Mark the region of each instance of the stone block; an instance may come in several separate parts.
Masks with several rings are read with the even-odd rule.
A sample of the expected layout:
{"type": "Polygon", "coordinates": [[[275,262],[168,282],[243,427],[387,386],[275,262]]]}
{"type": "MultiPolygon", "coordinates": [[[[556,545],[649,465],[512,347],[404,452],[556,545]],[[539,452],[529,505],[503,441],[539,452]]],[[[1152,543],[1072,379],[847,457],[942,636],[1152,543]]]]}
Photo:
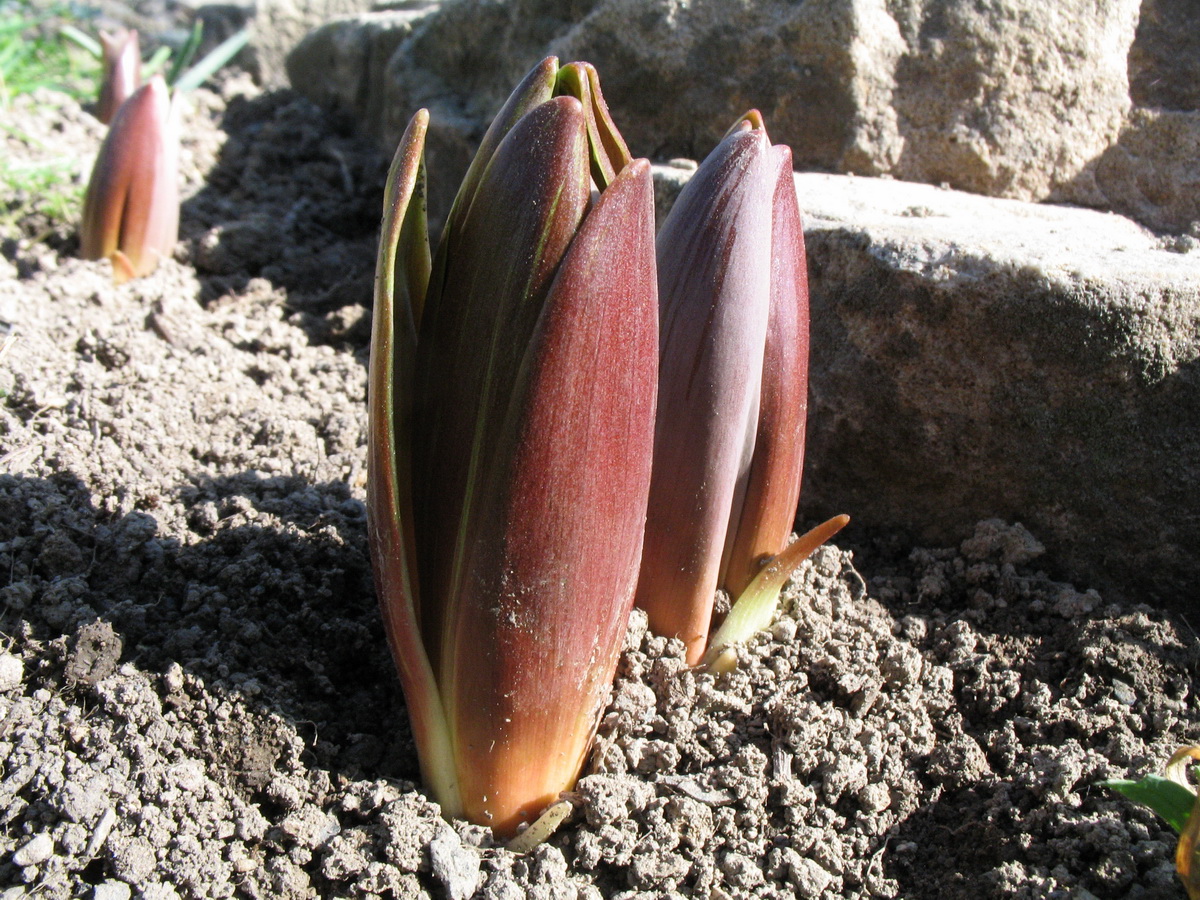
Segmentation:
{"type": "MultiPolygon", "coordinates": [[[[259,81],[267,87],[282,87],[287,85],[286,57],[311,30],[337,17],[369,11],[371,5],[370,0],[257,0],[253,8],[251,47],[259,81]]],[[[320,71],[306,73],[313,83],[318,83],[330,73],[320,71]]]]}
{"type": "MultiPolygon", "coordinates": [[[[968,0],[721,0],[686,4],[671,0],[464,0],[425,8],[419,23],[401,41],[379,79],[378,19],[361,17],[362,39],[340,39],[332,50],[347,61],[293,72],[293,85],[311,97],[354,109],[367,128],[392,146],[415,109],[426,105],[454,158],[468,154],[512,86],[539,59],[550,54],[593,62],[600,70],[607,100],[634,153],[656,159],[704,156],[736,118],[752,106],[762,110],[774,139],[792,146],[797,169],[887,176],[1017,199],[1050,200],[1119,211],[1155,228],[1185,233],[1197,219],[1196,165],[1184,156],[1196,137],[1196,4],[1190,0],[1060,0],[1000,0],[982,5],[968,0]]],[[[455,182],[462,170],[444,175],[455,182]]]]}
{"type": "Polygon", "coordinates": [[[1150,227],[1163,231],[1188,232],[1200,238],[1200,110],[1136,109],[1130,116],[1116,143],[1103,152],[1088,174],[1102,198],[1098,205],[1133,218],[1150,227]]]}
{"type": "Polygon", "coordinates": [[[386,121],[385,94],[378,86],[384,84],[388,65],[399,46],[412,32],[414,25],[426,15],[429,7],[365,12],[357,16],[339,18],[321,25],[305,36],[286,58],[287,75],[292,84],[304,85],[307,97],[333,113],[351,118],[367,133],[382,138],[386,121]]]}
{"type": "Polygon", "coordinates": [[[1131,96],[1135,104],[1145,107],[1187,111],[1200,111],[1200,5],[1192,0],[1143,0],[1134,43],[1129,56],[1129,72],[1131,96]]]}
{"type": "Polygon", "coordinates": [[[1124,217],[1081,209],[990,198],[897,181],[802,173],[796,176],[809,253],[812,314],[809,443],[800,512],[807,517],[847,511],[859,525],[904,529],[922,541],[955,542],[969,534],[973,522],[990,516],[1021,522],[1045,542],[1062,575],[1136,601],[1164,603],[1181,610],[1194,602],[1200,547],[1200,241],[1190,237],[1161,239],[1124,217]]]}

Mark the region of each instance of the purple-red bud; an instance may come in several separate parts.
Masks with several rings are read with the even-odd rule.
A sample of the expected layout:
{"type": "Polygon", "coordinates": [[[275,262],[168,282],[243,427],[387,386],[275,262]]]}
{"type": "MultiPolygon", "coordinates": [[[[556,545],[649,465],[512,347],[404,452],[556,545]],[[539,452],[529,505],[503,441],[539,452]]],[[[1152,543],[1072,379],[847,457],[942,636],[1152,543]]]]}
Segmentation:
{"type": "Polygon", "coordinates": [[[162,257],[169,255],[177,240],[180,210],[178,176],[179,139],[178,108],[161,76],[156,75],[121,106],[99,151],[86,192],[80,234],[82,256],[86,259],[111,258],[117,283],[151,273],[162,257]]]}
{"type": "Polygon", "coordinates": [[[377,276],[369,386],[369,529],[377,588],[427,783],[448,816],[465,816],[508,836],[572,786],[584,762],[615,667],[633,597],[643,536],[653,443],[658,334],[652,185],[647,161],[630,159],[606,112],[590,65],[560,66],[551,58],[532,70],[498,115],[464,181],[432,258],[425,238],[423,148],[428,115],[418,112],[402,141],[389,180],[377,276]]]}
{"type": "Polygon", "coordinates": [[[783,550],[795,515],[802,462],[807,370],[807,289],[802,235],[788,148],[771,146],[756,110],[735,125],[685,186],[660,232],[657,245],[661,315],[659,399],[651,493],[637,604],[646,610],[652,631],[684,640],[691,664],[701,660],[709,634],[715,590],[722,585],[739,592],[751,579],[764,558],[783,550]]]}

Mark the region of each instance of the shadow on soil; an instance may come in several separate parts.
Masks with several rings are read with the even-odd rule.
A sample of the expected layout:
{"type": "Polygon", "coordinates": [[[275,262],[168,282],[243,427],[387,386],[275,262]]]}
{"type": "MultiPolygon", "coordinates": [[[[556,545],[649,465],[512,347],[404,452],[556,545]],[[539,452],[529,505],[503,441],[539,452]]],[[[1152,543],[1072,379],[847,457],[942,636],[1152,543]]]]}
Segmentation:
{"type": "Polygon", "coordinates": [[[369,139],[355,135],[347,123],[333,130],[328,115],[287,89],[231,100],[220,122],[227,137],[203,188],[182,205],[181,240],[191,245],[190,255],[203,282],[202,301],[210,304],[225,295],[243,293],[253,279],[261,279],[286,296],[286,307],[314,343],[366,342],[366,309],[370,302],[387,159],[369,139]]]}
{"type": "MultiPolygon", "coordinates": [[[[185,485],[180,490],[190,531],[188,541],[161,535],[159,516],[179,515],[178,505],[111,515],[95,508],[83,484],[68,472],[49,480],[0,475],[0,570],[8,573],[0,595],[0,632],[23,644],[40,646],[36,676],[50,690],[85,690],[123,663],[132,662],[153,678],[177,666],[198,682],[203,701],[236,695],[249,712],[232,746],[211,747],[215,764],[235,774],[239,788],[250,798],[264,787],[281,746],[267,720],[276,715],[291,723],[304,741],[308,764],[352,778],[419,778],[401,694],[377,612],[366,551],[365,512],[343,483],[311,485],[298,478],[269,478],[250,473],[185,485]]],[[[175,702],[160,683],[164,704],[175,702]]]]}

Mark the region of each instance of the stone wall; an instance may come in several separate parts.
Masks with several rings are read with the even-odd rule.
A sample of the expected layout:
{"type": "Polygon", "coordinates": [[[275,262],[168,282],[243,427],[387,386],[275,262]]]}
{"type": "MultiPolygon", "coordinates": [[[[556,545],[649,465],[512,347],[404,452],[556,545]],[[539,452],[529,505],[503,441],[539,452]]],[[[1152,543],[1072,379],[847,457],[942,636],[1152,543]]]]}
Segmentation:
{"type": "Polygon", "coordinates": [[[1064,202],[1121,212],[1155,229],[1185,233],[1200,216],[1200,5],[1191,0],[1007,0],[986,4],[957,0],[693,0],[508,0],[445,0],[329,22],[307,38],[289,61],[289,75],[297,89],[355,114],[364,126],[393,143],[416,107],[430,106],[450,156],[465,156],[512,84],[537,60],[551,53],[597,64],[610,105],[634,152],[654,158],[703,157],[733,120],[751,106],[761,109],[775,139],[792,145],[798,170],[886,176],[1007,198],[1064,202]]]}

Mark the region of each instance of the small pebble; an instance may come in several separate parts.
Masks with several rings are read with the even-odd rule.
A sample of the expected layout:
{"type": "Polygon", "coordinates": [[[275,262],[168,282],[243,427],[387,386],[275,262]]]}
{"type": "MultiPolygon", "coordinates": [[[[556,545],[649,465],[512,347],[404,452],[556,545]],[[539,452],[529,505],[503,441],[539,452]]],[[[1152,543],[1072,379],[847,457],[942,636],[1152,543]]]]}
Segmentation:
{"type": "Polygon", "coordinates": [[[449,900],[465,900],[477,891],[480,877],[480,859],[476,849],[464,846],[456,833],[448,827],[442,827],[429,846],[431,872],[435,879],[441,883],[449,900]]]}
{"type": "Polygon", "coordinates": [[[53,839],[47,834],[43,833],[35,836],[18,849],[13,855],[13,863],[20,867],[40,865],[52,856],[54,848],[53,839]]]}
{"type": "Polygon", "coordinates": [[[1135,705],[1137,701],[1136,694],[1132,686],[1118,679],[1114,678],[1112,682],[1113,695],[1118,702],[1131,707],[1135,705]]]}
{"type": "Polygon", "coordinates": [[[93,892],[93,900],[130,900],[131,894],[131,887],[120,880],[107,880],[95,886],[93,892]]]}
{"type": "Polygon", "coordinates": [[[20,687],[24,676],[24,666],[21,659],[8,653],[0,653],[0,692],[6,692],[20,687]]]}

